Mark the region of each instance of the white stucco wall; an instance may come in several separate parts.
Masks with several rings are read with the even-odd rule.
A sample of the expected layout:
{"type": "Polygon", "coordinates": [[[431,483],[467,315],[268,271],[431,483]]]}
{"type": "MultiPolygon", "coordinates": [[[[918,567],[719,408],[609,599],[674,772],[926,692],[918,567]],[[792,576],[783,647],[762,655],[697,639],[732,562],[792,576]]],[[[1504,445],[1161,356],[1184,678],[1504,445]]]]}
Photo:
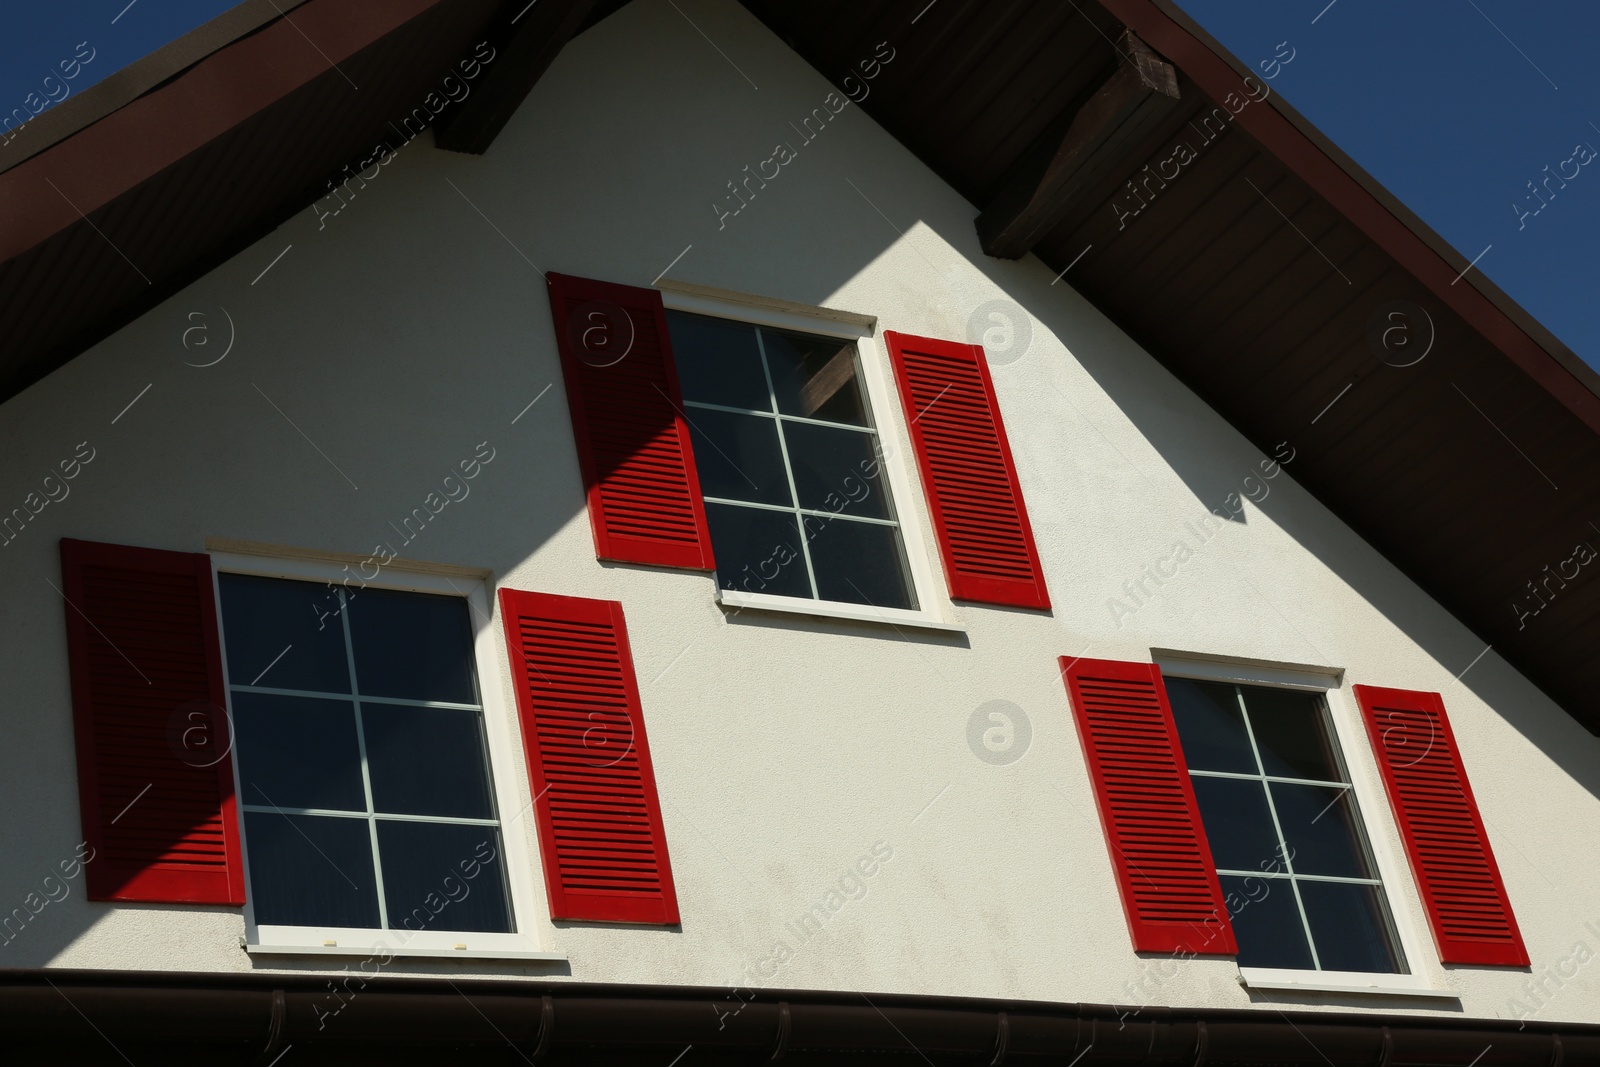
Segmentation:
{"type": "MultiPolygon", "coordinates": [[[[57,539],[66,536],[200,552],[211,537],[365,554],[482,440],[497,451],[467,500],[448,508],[407,551],[415,559],[491,569],[497,584],[621,601],[625,607],[683,917],[681,930],[540,923],[540,942],[571,964],[395,961],[388,973],[523,974],[602,982],[770,985],[1099,1002],[1225,1006],[1322,1004],[1354,1009],[1506,1015],[1529,976],[1514,970],[1440,967],[1349,691],[1351,682],[1440,691],[1445,701],[1537,974],[1600,944],[1600,745],[1480,642],[1293,482],[1294,463],[1203,546],[1186,527],[1245,487],[1264,456],[1041,264],[984,258],[973,231],[974,209],[851,105],[739,214],[721,221],[711,205],[832,91],[818,74],[730,0],[638,0],[569,46],[484,158],[410,144],[336,217],[308,211],[0,409],[0,505],[9,510],[85,440],[95,459],[0,555],[0,670],[7,682],[0,764],[0,906],[19,902],[80,840],[57,539]],[[886,367],[882,329],[963,340],[975,308],[1000,298],[1027,310],[1032,342],[993,374],[1055,607],[1050,614],[943,604],[965,636],[719,610],[709,576],[596,563],[540,269],[648,286],[677,256],[672,278],[878,316],[862,357],[886,367]],[[1330,695],[1399,920],[1413,931],[1411,967],[1461,1001],[1247,993],[1226,959],[1160,966],[1133,954],[1056,660],[1061,654],[1148,661],[1154,649],[1342,669],[1343,686],[1330,695]],[[1028,752],[1007,767],[979,761],[966,741],[972,712],[993,699],[1015,703],[1032,724],[1028,752]],[[786,926],[878,841],[894,854],[820,934],[802,944],[786,926]],[[1151,603],[1119,621],[1107,603],[1182,539],[1194,553],[1151,603]],[[773,972],[767,961],[782,940],[794,957],[773,972]]],[[[216,969],[324,969],[326,961],[249,959],[236,909],[89,904],[78,887],[0,951],[0,966],[216,969]]],[[[1546,988],[1542,1019],[1600,1021],[1600,968],[1573,965],[1546,988]]],[[[919,485],[896,501],[932,561],[938,558],[919,485]]],[[[879,426],[909,448],[896,397],[878,396],[879,426]]],[[[505,662],[484,683],[512,699],[505,662]]]]}

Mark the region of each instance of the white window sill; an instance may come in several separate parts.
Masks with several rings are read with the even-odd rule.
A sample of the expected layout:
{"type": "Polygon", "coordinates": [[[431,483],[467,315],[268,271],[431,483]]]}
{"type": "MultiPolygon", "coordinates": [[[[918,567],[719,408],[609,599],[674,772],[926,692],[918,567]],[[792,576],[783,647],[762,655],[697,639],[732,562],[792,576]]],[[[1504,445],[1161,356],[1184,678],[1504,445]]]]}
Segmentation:
{"type": "Polygon", "coordinates": [[[1391,974],[1381,975],[1358,972],[1310,971],[1240,967],[1239,983],[1249,989],[1290,992],[1314,992],[1431,998],[1459,999],[1460,994],[1454,991],[1428,987],[1421,976],[1391,974]]]}
{"type": "Polygon", "coordinates": [[[487,959],[567,961],[566,954],[539,950],[529,937],[518,934],[418,932],[406,937],[407,930],[321,930],[293,927],[258,927],[253,941],[241,939],[241,945],[251,956],[335,956],[358,957],[487,959]]]}
{"type": "Polygon", "coordinates": [[[938,618],[929,612],[779,596],[718,588],[718,602],[725,608],[794,614],[891,625],[897,627],[957,633],[965,633],[965,627],[938,618]]]}

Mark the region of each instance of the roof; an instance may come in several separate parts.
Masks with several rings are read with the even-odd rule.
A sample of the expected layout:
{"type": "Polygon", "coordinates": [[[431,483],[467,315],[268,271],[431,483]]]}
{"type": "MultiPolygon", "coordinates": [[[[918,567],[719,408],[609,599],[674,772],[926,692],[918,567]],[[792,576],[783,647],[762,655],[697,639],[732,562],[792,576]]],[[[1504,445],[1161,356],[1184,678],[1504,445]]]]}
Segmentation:
{"type": "MultiPolygon", "coordinates": [[[[1584,725],[1600,734],[1600,697],[1588,681],[1600,662],[1600,589],[1575,546],[1600,532],[1600,378],[1456,252],[1166,0],[946,0],[930,13],[927,0],[744,0],[746,6],[837,85],[884,40],[900,57],[879,69],[862,107],[977,207],[985,246],[1009,257],[1033,251],[1269,455],[1292,454],[1292,476],[1584,725]],[[1423,359],[1384,341],[1393,322],[1427,345],[1423,359]]],[[[331,181],[405,135],[399,126],[482,41],[496,53],[469,99],[428,116],[441,146],[482,152],[569,36],[621,5],[617,0],[305,0],[297,5],[253,0],[42,117],[0,153],[0,399],[14,395],[326,194],[331,181]]],[[[1210,509],[1238,486],[1213,486],[1185,466],[1185,448],[1162,419],[1129,401],[1123,408],[1210,509]]],[[[1397,589],[1363,584],[1334,543],[1308,545],[1403,628],[1415,608],[1397,589]]],[[[1489,684],[1455,649],[1429,649],[1470,687],[1489,684]]]]}

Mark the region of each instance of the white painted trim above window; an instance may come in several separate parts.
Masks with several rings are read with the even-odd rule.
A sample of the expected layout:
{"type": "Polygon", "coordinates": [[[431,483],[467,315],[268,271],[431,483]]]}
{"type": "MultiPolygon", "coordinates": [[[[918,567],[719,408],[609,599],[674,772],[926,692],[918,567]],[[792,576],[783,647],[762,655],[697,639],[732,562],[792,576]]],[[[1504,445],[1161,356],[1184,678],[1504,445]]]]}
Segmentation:
{"type": "Polygon", "coordinates": [[[1431,987],[1424,976],[1415,974],[1376,974],[1363,972],[1317,971],[1240,967],[1239,983],[1249,989],[1297,992],[1326,992],[1331,993],[1459,999],[1460,993],[1431,987]]]}
{"type": "Polygon", "coordinates": [[[1241,659],[1214,657],[1168,649],[1151,648],[1152,660],[1160,669],[1163,675],[1246,685],[1257,685],[1323,692],[1340,687],[1344,672],[1342,668],[1241,659]]]}
{"type": "Polygon", "coordinates": [[[718,588],[718,600],[724,607],[824,617],[905,627],[952,632],[966,632],[963,626],[945,621],[929,612],[829,601],[746,592],[718,588]]]}
{"type": "Polygon", "coordinates": [[[749,294],[663,278],[655,283],[667,308],[756,324],[825,335],[856,338],[872,336],[877,322],[875,317],[858,313],[804,304],[783,299],[749,294]]]}
{"type": "MultiPolygon", "coordinates": [[[[534,877],[537,861],[520,818],[527,811],[520,798],[527,780],[518,722],[503,695],[501,658],[504,648],[487,579],[385,567],[374,580],[350,585],[462,597],[467,601],[473,628],[473,647],[500,833],[514,933],[492,933],[437,930],[319,928],[257,925],[250,897],[248,842],[243,850],[247,892],[244,910],[246,952],[282,955],[338,955],[445,956],[520,959],[563,959],[543,950],[537,931],[547,926],[548,911],[534,877]]],[[[350,582],[347,569],[333,562],[303,557],[277,558],[265,555],[217,552],[210,555],[218,618],[223,619],[219,573],[235,573],[339,584],[350,582]]],[[[234,759],[235,795],[243,798],[238,759],[234,759]]],[[[229,686],[225,654],[227,633],[222,631],[224,686],[229,686]]],[[[232,714],[232,690],[227,688],[232,714]]]]}

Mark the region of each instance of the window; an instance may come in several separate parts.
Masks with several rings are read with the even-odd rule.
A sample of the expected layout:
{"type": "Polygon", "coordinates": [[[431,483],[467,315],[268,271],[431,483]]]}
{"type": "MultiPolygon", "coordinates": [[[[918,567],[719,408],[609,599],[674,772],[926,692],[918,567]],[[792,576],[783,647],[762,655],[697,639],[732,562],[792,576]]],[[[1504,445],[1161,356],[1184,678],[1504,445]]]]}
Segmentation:
{"type": "Polygon", "coordinates": [[[1323,695],[1303,690],[1166,677],[1166,687],[1206,833],[1238,943],[1240,967],[1368,973],[1409,973],[1348,777],[1339,753],[1323,695]]]}
{"type": "Polygon", "coordinates": [[[861,377],[857,350],[851,341],[669,310],[667,318],[716,560],[718,585],[725,591],[914,611],[919,607],[901,530],[883,466],[884,454],[861,377]]]}
{"type": "Polygon", "coordinates": [[[467,941],[466,933],[509,934],[516,931],[467,597],[222,572],[218,583],[252,921],[256,927],[316,928],[333,945],[337,931],[396,931],[402,944],[419,933],[451,931],[454,940],[467,941]]]}

